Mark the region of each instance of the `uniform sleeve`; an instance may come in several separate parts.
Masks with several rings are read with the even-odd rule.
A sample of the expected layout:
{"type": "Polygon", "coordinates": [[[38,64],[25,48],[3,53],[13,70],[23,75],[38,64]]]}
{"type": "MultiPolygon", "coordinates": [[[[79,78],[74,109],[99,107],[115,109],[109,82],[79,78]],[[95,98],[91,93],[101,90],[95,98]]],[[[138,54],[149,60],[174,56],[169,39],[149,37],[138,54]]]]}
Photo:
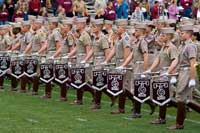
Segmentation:
{"type": "Polygon", "coordinates": [[[8,46],[12,45],[12,41],[11,37],[7,36],[9,37],[5,37],[5,41],[8,46]]]}
{"type": "Polygon", "coordinates": [[[46,34],[44,32],[40,32],[39,35],[40,39],[40,43],[42,43],[46,42],[46,34]]]}
{"type": "Polygon", "coordinates": [[[57,30],[53,35],[54,38],[56,42],[60,42],[61,40],[61,35],[57,30]]]}
{"type": "Polygon", "coordinates": [[[178,51],[176,47],[174,46],[175,47],[171,47],[170,50],[170,59],[172,60],[178,57],[178,51]]]}
{"type": "Polygon", "coordinates": [[[69,35],[68,38],[68,44],[69,46],[73,46],[74,44],[74,39],[72,35],[69,35]]]}
{"type": "Polygon", "coordinates": [[[84,46],[87,46],[92,44],[91,39],[88,33],[85,32],[83,35],[82,41],[84,46]]]}
{"type": "Polygon", "coordinates": [[[139,47],[142,53],[148,53],[148,45],[146,41],[144,40],[142,40],[140,44],[140,47],[139,47]]]}
{"type": "Polygon", "coordinates": [[[102,43],[101,48],[104,49],[108,49],[109,47],[108,38],[107,40],[106,36],[103,36],[102,38],[102,42],[101,45],[102,43]]]}
{"type": "Polygon", "coordinates": [[[127,35],[125,35],[123,39],[123,47],[126,48],[130,48],[131,46],[131,41],[129,36],[127,35]]]}
{"type": "Polygon", "coordinates": [[[197,49],[196,45],[192,44],[190,45],[188,45],[187,49],[188,57],[189,59],[194,58],[196,59],[197,57],[197,49]]]}
{"type": "Polygon", "coordinates": [[[31,33],[27,34],[27,35],[25,39],[27,44],[30,44],[28,43],[32,42],[33,37],[31,33]]]}

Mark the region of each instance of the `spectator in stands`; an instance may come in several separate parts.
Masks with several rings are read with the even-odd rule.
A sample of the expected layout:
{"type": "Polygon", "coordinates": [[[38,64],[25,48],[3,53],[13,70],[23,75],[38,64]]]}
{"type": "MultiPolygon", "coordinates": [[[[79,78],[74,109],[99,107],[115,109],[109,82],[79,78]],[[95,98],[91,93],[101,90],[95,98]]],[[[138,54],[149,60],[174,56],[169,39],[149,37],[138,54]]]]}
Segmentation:
{"type": "Polygon", "coordinates": [[[112,21],[116,19],[116,12],[113,6],[113,2],[109,1],[107,2],[107,6],[104,11],[104,18],[107,20],[111,20],[112,21]]]}
{"type": "Polygon", "coordinates": [[[12,0],[8,0],[4,3],[6,4],[6,8],[8,12],[8,21],[12,21],[12,19],[14,12],[15,8],[14,4],[12,0]]]}
{"type": "Polygon", "coordinates": [[[158,19],[159,18],[159,14],[160,13],[159,9],[160,11],[159,6],[159,2],[157,1],[156,0],[151,10],[151,19],[158,19]]]}
{"type": "Polygon", "coordinates": [[[35,15],[36,17],[39,13],[41,7],[41,3],[40,0],[30,0],[29,3],[29,11],[30,15],[35,15]]]}
{"type": "Polygon", "coordinates": [[[46,7],[42,7],[40,10],[39,15],[40,16],[44,17],[48,17],[47,8],[46,7]]]}
{"type": "Polygon", "coordinates": [[[128,2],[129,6],[129,14],[132,14],[135,10],[135,9],[139,4],[140,3],[139,0],[129,0],[129,4],[128,2]]]}
{"type": "Polygon", "coordinates": [[[182,16],[185,17],[191,18],[192,12],[192,4],[193,0],[180,0],[180,4],[184,9],[183,8],[183,12],[182,16]]]}
{"type": "Polygon", "coordinates": [[[28,1],[26,0],[19,0],[16,5],[16,8],[20,9],[22,11],[24,20],[28,20],[28,14],[29,8],[28,1]]]}
{"type": "Polygon", "coordinates": [[[173,0],[170,6],[168,7],[169,19],[176,19],[177,20],[178,19],[177,14],[179,14],[179,12],[178,8],[176,4],[176,0],[173,0]]]}
{"type": "Polygon", "coordinates": [[[128,3],[124,0],[117,0],[116,10],[117,18],[118,19],[127,19],[128,17],[128,12],[129,8],[128,3]]]}
{"type": "Polygon", "coordinates": [[[80,17],[88,16],[88,14],[86,6],[84,0],[75,0],[73,4],[73,15],[80,17]]]}
{"type": "Polygon", "coordinates": [[[135,10],[136,11],[132,13],[131,19],[138,19],[136,20],[140,22],[144,21],[144,16],[142,11],[141,11],[139,6],[137,6],[135,10]]]}
{"type": "Polygon", "coordinates": [[[96,0],[94,6],[94,7],[97,13],[98,10],[102,10],[102,9],[106,8],[106,0],[96,0]]]}
{"type": "Polygon", "coordinates": [[[56,3],[57,9],[60,4],[65,10],[65,13],[67,17],[73,17],[72,10],[73,5],[73,1],[71,0],[56,0],[56,3]]]}
{"type": "Polygon", "coordinates": [[[18,18],[23,18],[23,14],[20,8],[16,8],[15,11],[14,15],[13,13],[12,21],[15,22],[15,19],[18,18]]]}
{"type": "Polygon", "coordinates": [[[200,0],[196,3],[195,4],[193,10],[193,18],[198,18],[199,20],[200,16],[200,0]]]}
{"type": "Polygon", "coordinates": [[[0,25],[5,25],[7,23],[8,19],[8,12],[6,8],[5,4],[2,4],[0,7],[0,25]]]}
{"type": "Polygon", "coordinates": [[[144,19],[148,19],[147,18],[149,19],[149,13],[150,9],[149,2],[148,4],[147,0],[142,0],[141,4],[140,2],[140,7],[143,12],[144,18],[144,19]]]}

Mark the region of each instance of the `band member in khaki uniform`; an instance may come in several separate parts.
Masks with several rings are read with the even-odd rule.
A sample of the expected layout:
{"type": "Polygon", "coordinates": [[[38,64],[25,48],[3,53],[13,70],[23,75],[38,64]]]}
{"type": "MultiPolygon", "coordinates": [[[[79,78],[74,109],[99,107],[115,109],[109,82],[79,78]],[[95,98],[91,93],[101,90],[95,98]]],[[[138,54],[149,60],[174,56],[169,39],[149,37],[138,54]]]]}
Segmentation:
{"type": "MultiPolygon", "coordinates": [[[[44,20],[42,19],[36,19],[32,26],[33,31],[33,35],[32,42],[26,47],[25,52],[31,51],[33,53],[31,54],[38,55],[44,55],[46,51],[47,47],[46,36],[46,32],[44,28],[42,26],[44,22],[44,20]]],[[[38,95],[39,83],[39,71],[38,73],[35,77],[34,75],[33,81],[33,85],[32,92],[31,91],[30,95],[38,95]]]]}
{"type": "MultiPolygon", "coordinates": [[[[133,58],[133,65],[132,63],[133,73],[131,81],[132,83],[131,82],[132,87],[130,91],[131,92],[133,93],[133,85],[134,83],[132,82],[134,78],[134,73],[141,73],[145,71],[148,67],[148,44],[146,40],[145,39],[145,34],[146,24],[142,23],[140,24],[136,24],[135,27],[135,37],[137,38],[136,43],[135,41],[133,45],[132,43],[132,51],[126,60],[122,65],[122,67],[126,67],[131,61],[133,58]]],[[[141,116],[141,103],[135,100],[134,108],[132,118],[140,118],[141,116]]]]}
{"type": "MultiPolygon", "coordinates": [[[[90,59],[92,55],[90,54],[89,56],[89,53],[92,47],[91,44],[92,44],[91,39],[88,33],[85,31],[86,21],[87,18],[83,17],[85,18],[77,18],[76,21],[76,28],[75,35],[74,33],[76,47],[69,53],[68,57],[70,58],[75,55],[76,55],[76,63],[86,63],[90,59]]],[[[83,104],[83,95],[84,91],[88,91],[93,95],[94,95],[94,91],[93,90],[90,86],[86,85],[85,85],[79,89],[77,89],[77,98],[74,102],[73,104],[79,105],[83,104]]],[[[90,76],[87,74],[86,74],[86,75],[90,76]]],[[[87,81],[87,78],[86,79],[87,81]]]]}
{"type": "MultiPolygon", "coordinates": [[[[147,73],[152,71],[156,69],[154,68],[159,68],[159,70],[162,70],[162,74],[164,73],[165,75],[163,76],[167,76],[168,74],[172,74],[175,68],[178,63],[178,52],[177,47],[173,44],[172,44],[171,40],[173,39],[173,35],[175,31],[174,28],[173,28],[167,27],[169,28],[162,28],[161,31],[163,33],[161,37],[163,41],[164,42],[161,50],[158,56],[153,63],[150,68],[146,71],[147,73]],[[167,72],[166,71],[164,68],[164,67],[168,67],[167,72]]],[[[165,124],[166,122],[166,115],[167,105],[162,105],[164,106],[160,106],[159,113],[159,118],[154,121],[150,122],[153,124],[165,124]]]]}
{"type": "MultiPolygon", "coordinates": [[[[1,25],[0,28],[0,51],[5,52],[10,48],[12,44],[12,40],[10,34],[9,36],[9,32],[10,28],[9,25],[1,25]]],[[[4,80],[4,76],[1,76],[0,79],[0,90],[4,89],[3,84],[4,80]]]]}
{"type": "Polygon", "coordinates": [[[114,43],[111,43],[112,39],[114,35],[114,33],[112,29],[113,21],[107,20],[105,20],[104,25],[103,33],[105,34],[108,40],[109,44],[109,46],[110,48],[114,46],[110,46],[110,45],[114,43]]]}
{"type": "MultiPolygon", "coordinates": [[[[123,65],[122,64],[128,56],[131,50],[130,47],[130,38],[127,32],[126,33],[127,24],[128,26],[128,21],[125,19],[118,19],[120,20],[116,20],[115,22],[117,26],[117,33],[116,38],[112,38],[115,40],[111,41],[115,44],[110,44],[113,46],[109,55],[108,54],[108,58],[101,64],[107,64],[115,55],[115,62],[117,66],[123,65]]],[[[125,113],[125,108],[126,90],[128,90],[130,87],[130,79],[129,75],[126,75],[123,81],[123,88],[124,92],[123,93],[119,95],[119,104],[118,109],[111,112],[112,114],[116,114],[125,113]]]]}
{"type": "MultiPolygon", "coordinates": [[[[110,50],[109,49],[109,45],[108,40],[105,35],[100,31],[102,31],[103,23],[103,19],[95,19],[91,20],[92,25],[93,39],[93,47],[91,51],[90,51],[93,55],[93,57],[94,67],[101,68],[103,67],[101,66],[97,66],[95,65],[100,65],[108,56],[110,50]]],[[[93,109],[100,109],[101,107],[101,101],[102,91],[106,93],[110,98],[112,96],[108,95],[107,91],[105,89],[101,91],[95,90],[94,101],[94,105],[90,108],[93,109]]]]}
{"type": "MultiPolygon", "coordinates": [[[[54,17],[50,18],[49,19],[49,33],[47,39],[47,45],[48,43],[47,52],[47,58],[52,59],[56,58],[60,56],[62,47],[61,44],[61,35],[59,30],[61,30],[58,27],[58,18],[54,17]]],[[[46,99],[51,98],[52,87],[51,82],[45,84],[45,94],[40,98],[46,99]]]]}
{"type": "MultiPolygon", "coordinates": [[[[74,47],[75,43],[72,31],[71,31],[73,23],[73,19],[68,19],[70,18],[62,20],[61,32],[62,38],[61,45],[62,47],[61,56],[64,56],[72,51],[74,47]]],[[[69,88],[69,87],[68,83],[64,82],[66,83],[60,84],[60,101],[66,101],[67,99],[67,91],[69,88]]]]}
{"type": "MultiPolygon", "coordinates": [[[[30,51],[25,51],[27,46],[29,46],[32,41],[32,36],[33,36],[31,32],[30,31],[31,26],[29,21],[23,21],[22,24],[22,34],[23,36],[20,40],[20,53],[27,54],[25,55],[30,54],[31,51],[29,50],[30,51]]],[[[24,93],[26,92],[26,85],[28,82],[28,77],[25,75],[22,76],[20,82],[21,80],[21,87],[19,91],[19,92],[24,93]]]]}
{"type": "Polygon", "coordinates": [[[180,65],[179,72],[178,83],[176,93],[177,105],[177,109],[176,124],[168,128],[172,130],[179,129],[183,129],[184,127],[184,122],[186,115],[186,111],[185,104],[188,97],[189,94],[190,96],[192,89],[196,86],[195,73],[195,65],[197,57],[197,46],[193,43],[191,39],[193,30],[193,25],[192,25],[186,24],[188,25],[181,25],[180,30],[181,30],[180,37],[180,38],[183,42],[183,43],[180,47],[180,65]]]}
{"type": "MultiPolygon", "coordinates": [[[[12,44],[9,50],[14,51],[18,51],[19,53],[20,45],[20,40],[22,36],[21,31],[21,24],[19,23],[13,23],[12,34],[12,44]]],[[[17,86],[18,82],[16,78],[12,76],[11,77],[11,90],[13,91],[17,91],[17,86]]]]}

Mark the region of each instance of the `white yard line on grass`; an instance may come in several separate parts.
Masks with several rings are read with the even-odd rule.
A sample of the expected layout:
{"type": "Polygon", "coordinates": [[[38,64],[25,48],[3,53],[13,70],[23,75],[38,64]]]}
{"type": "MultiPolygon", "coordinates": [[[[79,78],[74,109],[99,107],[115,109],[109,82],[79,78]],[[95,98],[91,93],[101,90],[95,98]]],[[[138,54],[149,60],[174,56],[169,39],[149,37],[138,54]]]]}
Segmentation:
{"type": "MultiPolygon", "coordinates": [[[[191,122],[196,124],[200,124],[200,121],[190,119],[186,119],[186,121],[191,122]]],[[[176,117],[171,115],[167,115],[167,118],[174,119],[176,119],[176,117]]],[[[110,102],[103,100],[101,100],[101,102],[106,104],[110,104],[110,102]]],[[[70,94],[68,93],[67,95],[75,98],[76,96],[77,95],[70,94]]],[[[149,113],[149,110],[143,109],[141,110],[145,112],[145,113],[149,113]]],[[[86,100],[90,99],[91,101],[91,98],[86,96],[84,96],[84,99],[88,99],[86,100]]],[[[127,105],[125,106],[131,109],[133,107],[131,106],[127,105]]],[[[157,116],[158,116],[158,112],[155,112],[154,115],[157,116]]],[[[59,94],[59,92],[54,91],[53,93],[59,94]]],[[[11,85],[5,84],[5,86],[9,86],[11,85]]],[[[39,90],[39,91],[43,92],[40,90],[39,90]]],[[[127,117],[126,119],[128,119],[127,117]]]]}

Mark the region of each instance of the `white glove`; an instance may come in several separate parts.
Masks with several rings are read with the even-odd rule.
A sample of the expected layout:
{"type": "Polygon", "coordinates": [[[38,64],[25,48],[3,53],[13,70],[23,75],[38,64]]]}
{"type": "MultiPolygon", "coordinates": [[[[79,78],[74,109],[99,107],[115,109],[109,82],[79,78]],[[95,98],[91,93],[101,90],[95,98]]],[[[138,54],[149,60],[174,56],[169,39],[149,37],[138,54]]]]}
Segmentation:
{"type": "Polygon", "coordinates": [[[40,54],[38,52],[34,52],[36,53],[34,53],[32,54],[36,56],[40,54]]]}
{"type": "Polygon", "coordinates": [[[23,57],[24,55],[25,54],[20,54],[19,57],[23,57]]]}
{"type": "Polygon", "coordinates": [[[160,75],[161,76],[168,76],[169,75],[168,72],[166,72],[160,75]]]}
{"type": "Polygon", "coordinates": [[[65,59],[68,59],[70,57],[67,56],[65,56],[61,58],[65,59]]]}
{"type": "Polygon", "coordinates": [[[107,65],[108,64],[107,61],[105,61],[100,64],[102,65],[107,65]]]}
{"type": "Polygon", "coordinates": [[[177,80],[175,76],[172,76],[170,80],[170,84],[176,84],[177,82],[177,80]]]}
{"type": "Polygon", "coordinates": [[[50,59],[54,59],[54,57],[52,56],[50,57],[48,58],[50,59]]]}
{"type": "Polygon", "coordinates": [[[143,74],[139,75],[142,77],[140,78],[144,78],[147,77],[143,74]]]}
{"type": "Polygon", "coordinates": [[[143,72],[145,74],[151,73],[151,69],[149,69],[143,72]]]}
{"type": "Polygon", "coordinates": [[[91,64],[87,63],[86,62],[85,67],[89,67],[90,65],[91,64]]]}
{"type": "Polygon", "coordinates": [[[84,64],[87,62],[84,60],[79,63],[84,64]]]}
{"type": "Polygon", "coordinates": [[[197,84],[196,83],[195,79],[191,79],[189,82],[189,86],[188,84],[189,88],[191,87],[193,87],[197,84]]]}
{"type": "Polygon", "coordinates": [[[120,67],[116,67],[116,69],[120,69],[120,70],[125,68],[122,66],[118,66],[120,67]]]}

